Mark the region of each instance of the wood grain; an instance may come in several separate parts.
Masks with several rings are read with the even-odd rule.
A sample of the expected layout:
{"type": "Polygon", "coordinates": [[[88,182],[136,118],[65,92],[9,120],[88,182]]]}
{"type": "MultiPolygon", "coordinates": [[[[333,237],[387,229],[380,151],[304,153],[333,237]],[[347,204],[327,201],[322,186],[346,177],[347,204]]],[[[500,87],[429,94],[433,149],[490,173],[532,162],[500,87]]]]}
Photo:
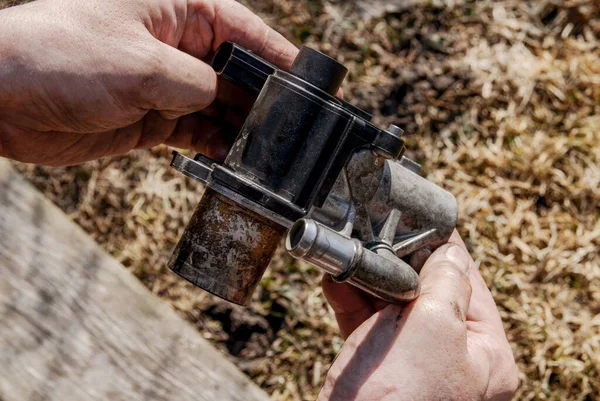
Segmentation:
{"type": "Polygon", "coordinates": [[[0,401],[83,400],[159,400],[264,401],[270,398],[208,343],[167,305],[158,300],[115,260],[108,255],[76,225],[9,167],[5,160],[0,161],[0,401]]]}

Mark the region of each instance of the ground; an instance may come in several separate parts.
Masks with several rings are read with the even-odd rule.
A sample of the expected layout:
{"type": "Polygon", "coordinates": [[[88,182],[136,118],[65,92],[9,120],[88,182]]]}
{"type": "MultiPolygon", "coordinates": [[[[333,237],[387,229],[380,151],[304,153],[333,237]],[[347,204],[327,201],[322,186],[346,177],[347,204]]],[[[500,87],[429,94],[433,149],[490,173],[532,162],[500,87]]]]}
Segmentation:
{"type": "MultiPolygon", "coordinates": [[[[401,1],[249,0],[246,4],[292,41],[317,47],[343,62],[351,70],[343,89],[348,100],[373,113],[378,124],[396,123],[405,129],[409,153],[423,164],[426,176],[456,195],[460,206],[459,227],[499,307],[520,371],[519,400],[598,400],[600,392],[600,89],[600,7],[596,1],[554,0],[407,0],[401,1]]],[[[343,343],[319,286],[320,274],[314,267],[297,263],[280,250],[248,309],[231,306],[184,282],[166,269],[166,261],[202,193],[202,186],[186,180],[169,169],[170,149],[158,148],[74,167],[54,169],[16,164],[20,171],[139,278],[153,293],[169,302],[276,400],[314,400],[331,362],[343,343]]]]}

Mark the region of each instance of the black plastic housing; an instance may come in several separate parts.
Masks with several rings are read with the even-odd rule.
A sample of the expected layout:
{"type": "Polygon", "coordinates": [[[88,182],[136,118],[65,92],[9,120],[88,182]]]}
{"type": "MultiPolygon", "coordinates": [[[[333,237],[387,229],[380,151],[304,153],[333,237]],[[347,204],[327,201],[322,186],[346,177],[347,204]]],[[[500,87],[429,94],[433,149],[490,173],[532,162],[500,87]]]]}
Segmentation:
{"type": "Polygon", "coordinates": [[[258,97],[235,143],[227,157],[222,170],[214,175],[221,177],[223,185],[267,208],[292,220],[302,217],[311,206],[321,206],[342,169],[356,149],[372,146],[392,157],[398,157],[403,151],[403,140],[398,136],[369,124],[370,115],[335,96],[347,72],[346,68],[335,60],[315,50],[305,47],[301,49],[289,72],[277,69],[252,53],[230,43],[225,43],[218,49],[213,60],[213,67],[221,77],[255,94],[260,87],[258,97]]]}
{"type": "Polygon", "coordinates": [[[276,68],[247,50],[231,42],[225,42],[219,47],[212,60],[211,64],[216,73],[220,75],[222,78],[232,82],[238,86],[258,95],[268,77],[275,72],[276,68]]]}

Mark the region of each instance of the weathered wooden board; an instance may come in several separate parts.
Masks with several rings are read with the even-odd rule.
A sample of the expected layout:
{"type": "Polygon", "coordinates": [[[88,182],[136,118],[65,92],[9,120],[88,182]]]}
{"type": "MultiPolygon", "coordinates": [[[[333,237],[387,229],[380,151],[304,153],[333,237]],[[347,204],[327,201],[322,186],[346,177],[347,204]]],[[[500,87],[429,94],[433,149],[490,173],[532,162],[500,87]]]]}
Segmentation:
{"type": "Polygon", "coordinates": [[[107,254],[75,224],[9,167],[5,160],[0,159],[0,401],[55,400],[59,401],[106,400],[115,401],[158,400],[181,401],[189,400],[238,401],[268,400],[267,395],[251,382],[169,307],[157,299],[117,262],[107,254]]]}

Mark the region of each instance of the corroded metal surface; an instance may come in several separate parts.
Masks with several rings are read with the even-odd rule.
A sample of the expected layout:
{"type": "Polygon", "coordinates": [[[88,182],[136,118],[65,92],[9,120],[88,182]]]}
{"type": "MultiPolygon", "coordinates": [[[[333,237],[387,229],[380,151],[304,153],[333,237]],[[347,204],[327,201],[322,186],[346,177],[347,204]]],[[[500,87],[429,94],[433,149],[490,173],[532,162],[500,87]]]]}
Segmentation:
{"type": "Polygon", "coordinates": [[[209,188],[207,188],[202,199],[192,217],[169,262],[169,267],[178,274],[194,284],[216,295],[234,303],[244,305],[248,303],[256,286],[260,280],[275,251],[280,240],[285,232],[285,228],[239,205],[209,188]]]}
{"type": "Polygon", "coordinates": [[[372,124],[370,115],[334,97],[346,67],[311,49],[301,50],[289,73],[277,70],[253,54],[231,44],[224,44],[213,61],[216,72],[235,85],[248,88],[248,80],[256,84],[251,89],[259,94],[237,139],[222,166],[199,155],[193,160],[176,154],[171,165],[186,175],[204,183],[210,188],[198,208],[172,258],[170,267],[193,283],[230,301],[245,305],[263,273],[286,227],[292,227],[287,242],[290,253],[322,268],[342,281],[347,281],[384,299],[395,302],[411,300],[418,295],[419,285],[417,271],[429,251],[447,241],[456,223],[457,203],[453,196],[419,175],[420,165],[402,156],[404,149],[401,129],[393,124],[383,131],[372,124]],[[262,66],[256,72],[252,66],[262,66]]]}

